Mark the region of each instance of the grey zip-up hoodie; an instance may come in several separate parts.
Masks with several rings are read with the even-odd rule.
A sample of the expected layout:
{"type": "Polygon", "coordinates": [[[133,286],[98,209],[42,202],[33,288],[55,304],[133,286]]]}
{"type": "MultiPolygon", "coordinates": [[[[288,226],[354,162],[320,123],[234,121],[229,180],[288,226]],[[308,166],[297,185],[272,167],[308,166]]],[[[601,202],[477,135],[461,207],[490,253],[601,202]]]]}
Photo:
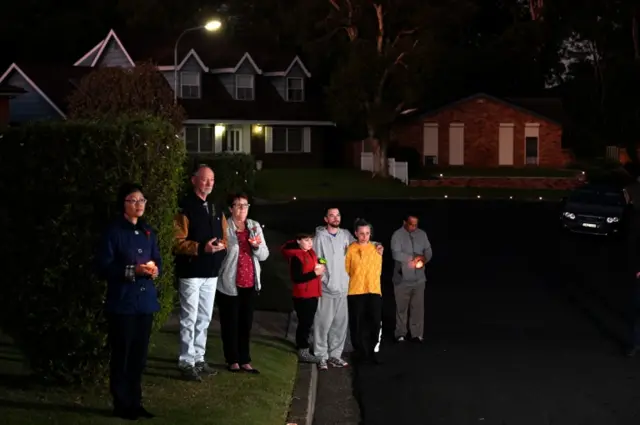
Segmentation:
{"type": "Polygon", "coordinates": [[[428,263],[432,257],[432,248],[426,233],[422,229],[417,229],[412,232],[408,232],[403,226],[393,233],[391,240],[391,245],[392,255],[395,262],[392,281],[395,285],[400,284],[418,284],[426,282],[425,268],[418,269],[410,268],[408,264],[416,255],[423,255],[428,263]]]}
{"type": "Polygon", "coordinates": [[[355,238],[350,232],[340,228],[335,235],[330,234],[325,226],[318,226],[313,241],[313,248],[317,255],[327,260],[327,270],[322,276],[322,296],[333,298],[347,296],[349,284],[349,278],[346,272],[345,263],[346,251],[350,244],[355,241],[355,238]]]}

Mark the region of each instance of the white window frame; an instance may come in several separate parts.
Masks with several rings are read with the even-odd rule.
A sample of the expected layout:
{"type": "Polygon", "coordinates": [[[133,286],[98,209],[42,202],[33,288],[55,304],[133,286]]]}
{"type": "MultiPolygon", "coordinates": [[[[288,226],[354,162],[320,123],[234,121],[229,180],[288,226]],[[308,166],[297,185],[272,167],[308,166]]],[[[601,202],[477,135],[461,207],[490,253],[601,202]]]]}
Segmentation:
{"type": "Polygon", "coordinates": [[[180,73],[180,97],[186,99],[199,99],[201,96],[201,73],[196,71],[185,71],[180,73]],[[184,76],[194,76],[195,74],[197,81],[197,85],[188,84],[184,84],[184,76]],[[189,91],[188,95],[185,95],[185,88],[189,88],[191,90],[196,90],[197,94],[195,95],[189,91]]]}
{"type": "Polygon", "coordinates": [[[286,100],[289,102],[304,102],[305,98],[305,83],[304,78],[300,77],[286,77],[286,100]],[[291,89],[289,84],[291,80],[300,80],[301,84],[301,89],[291,89]],[[301,94],[300,99],[293,99],[291,96],[291,92],[300,92],[301,94]]]}
{"type": "Polygon", "coordinates": [[[238,128],[228,128],[225,135],[226,139],[226,148],[225,152],[234,153],[242,153],[242,129],[238,128]],[[230,146],[231,137],[232,133],[236,135],[237,146],[230,146]]]}
{"type": "Polygon", "coordinates": [[[249,101],[253,101],[255,98],[255,76],[248,74],[237,74],[235,77],[235,96],[236,100],[249,101]],[[239,89],[251,89],[251,94],[250,98],[239,98],[239,89]],[[241,77],[249,77],[251,82],[249,86],[240,86],[239,81],[241,77]]]}
{"type": "Polygon", "coordinates": [[[284,128],[285,132],[285,150],[281,151],[280,150],[276,150],[272,148],[272,153],[296,153],[294,154],[300,153],[304,153],[304,128],[298,127],[282,127],[278,128],[274,128],[273,130],[280,129],[284,128]],[[300,129],[301,139],[300,150],[293,151],[289,149],[289,131],[293,129],[300,129]]]}
{"type": "Polygon", "coordinates": [[[187,129],[193,129],[197,130],[198,140],[198,147],[196,151],[187,151],[188,153],[193,154],[199,154],[204,153],[208,154],[211,153],[215,153],[215,142],[214,137],[215,131],[213,127],[200,126],[194,125],[184,126],[183,135],[183,139],[185,144],[185,148],[187,148],[187,129]],[[211,150],[204,151],[201,149],[202,133],[202,129],[210,129],[211,139],[211,150]]]}

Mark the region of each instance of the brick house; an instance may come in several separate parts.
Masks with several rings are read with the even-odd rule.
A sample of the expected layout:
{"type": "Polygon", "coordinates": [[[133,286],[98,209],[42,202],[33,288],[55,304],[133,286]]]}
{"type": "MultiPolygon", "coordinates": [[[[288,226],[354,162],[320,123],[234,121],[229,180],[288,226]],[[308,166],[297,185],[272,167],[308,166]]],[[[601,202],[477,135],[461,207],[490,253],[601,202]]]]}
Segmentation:
{"type": "Polygon", "coordinates": [[[7,84],[0,84],[0,127],[10,124],[11,120],[10,107],[10,100],[21,94],[27,93],[24,89],[7,84]]]}
{"type": "Polygon", "coordinates": [[[539,98],[519,99],[500,99],[483,93],[479,93],[424,113],[407,116],[395,125],[392,131],[391,145],[414,148],[419,154],[423,165],[486,167],[509,166],[534,166],[554,168],[563,167],[573,160],[571,153],[562,147],[563,122],[565,121],[560,99],[539,98]]]}

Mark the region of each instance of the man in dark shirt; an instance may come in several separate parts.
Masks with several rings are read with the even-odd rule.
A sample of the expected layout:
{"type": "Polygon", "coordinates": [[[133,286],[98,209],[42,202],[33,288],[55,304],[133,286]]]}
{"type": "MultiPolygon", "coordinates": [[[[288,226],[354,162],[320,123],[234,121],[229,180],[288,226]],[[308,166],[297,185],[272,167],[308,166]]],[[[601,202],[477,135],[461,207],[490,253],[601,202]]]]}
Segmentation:
{"type": "Polygon", "coordinates": [[[207,198],[213,190],[215,179],[214,171],[206,165],[200,165],[192,177],[193,191],[182,200],[179,214],[175,217],[176,239],[174,250],[176,257],[176,273],[179,279],[180,311],[180,344],[179,367],[186,379],[194,381],[201,381],[201,375],[215,375],[215,371],[207,363],[205,359],[207,332],[212,316],[220,267],[225,256],[227,223],[221,209],[217,209],[207,198]]]}

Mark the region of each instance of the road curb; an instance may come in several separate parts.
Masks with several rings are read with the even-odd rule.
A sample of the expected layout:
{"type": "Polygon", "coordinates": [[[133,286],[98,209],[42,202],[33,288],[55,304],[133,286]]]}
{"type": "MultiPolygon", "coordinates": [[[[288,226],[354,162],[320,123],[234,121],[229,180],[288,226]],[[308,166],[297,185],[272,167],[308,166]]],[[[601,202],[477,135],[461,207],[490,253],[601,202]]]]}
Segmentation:
{"type": "Polygon", "coordinates": [[[313,425],[315,406],[317,391],[318,372],[315,364],[298,363],[298,371],[294,388],[290,409],[287,418],[287,425],[313,425]]]}

